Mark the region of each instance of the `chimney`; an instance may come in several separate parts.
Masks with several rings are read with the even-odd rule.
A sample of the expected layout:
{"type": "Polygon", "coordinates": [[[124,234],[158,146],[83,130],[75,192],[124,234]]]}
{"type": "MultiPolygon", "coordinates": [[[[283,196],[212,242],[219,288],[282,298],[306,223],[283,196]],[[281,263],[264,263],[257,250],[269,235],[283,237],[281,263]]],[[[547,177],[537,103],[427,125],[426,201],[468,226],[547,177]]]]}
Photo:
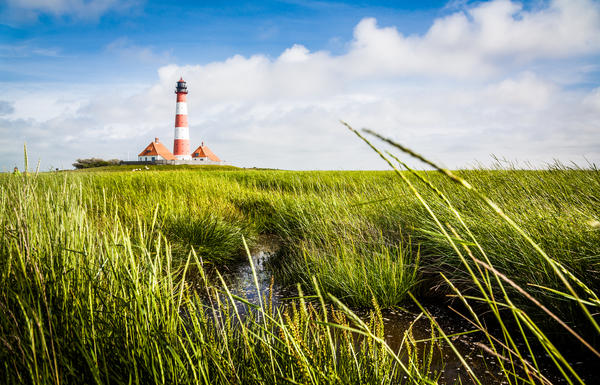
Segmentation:
{"type": "Polygon", "coordinates": [[[155,143],[158,143],[159,142],[159,138],[157,137],[155,137],[155,143]]]}
{"type": "Polygon", "coordinates": [[[204,143],[202,140],[201,145],[203,147],[204,147],[204,143]]]}

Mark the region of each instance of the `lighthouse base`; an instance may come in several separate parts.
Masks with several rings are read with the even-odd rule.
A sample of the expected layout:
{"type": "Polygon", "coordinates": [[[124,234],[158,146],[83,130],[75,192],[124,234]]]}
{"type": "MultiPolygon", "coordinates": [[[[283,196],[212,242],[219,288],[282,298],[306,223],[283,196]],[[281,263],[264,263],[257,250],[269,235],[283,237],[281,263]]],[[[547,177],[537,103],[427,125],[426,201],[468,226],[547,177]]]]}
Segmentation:
{"type": "Polygon", "coordinates": [[[192,159],[191,155],[174,155],[176,159],[176,160],[180,160],[191,161],[192,159]]]}

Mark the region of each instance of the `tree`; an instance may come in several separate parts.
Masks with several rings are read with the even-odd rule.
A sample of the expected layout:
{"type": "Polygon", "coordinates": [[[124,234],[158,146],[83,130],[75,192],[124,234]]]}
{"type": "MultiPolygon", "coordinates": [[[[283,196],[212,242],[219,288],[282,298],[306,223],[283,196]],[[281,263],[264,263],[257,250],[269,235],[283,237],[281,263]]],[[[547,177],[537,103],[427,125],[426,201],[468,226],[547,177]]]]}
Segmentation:
{"type": "Polygon", "coordinates": [[[106,166],[115,165],[120,164],[120,160],[116,159],[106,160],[98,158],[89,158],[85,159],[79,159],[72,165],[77,169],[81,169],[106,166]]]}

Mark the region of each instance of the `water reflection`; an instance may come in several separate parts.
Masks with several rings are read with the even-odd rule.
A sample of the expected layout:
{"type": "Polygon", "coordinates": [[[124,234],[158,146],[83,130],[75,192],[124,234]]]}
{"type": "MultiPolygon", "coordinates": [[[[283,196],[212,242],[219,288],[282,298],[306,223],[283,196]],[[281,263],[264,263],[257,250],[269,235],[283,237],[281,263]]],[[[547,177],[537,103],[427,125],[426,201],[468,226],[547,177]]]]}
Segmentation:
{"type": "MultiPolygon", "coordinates": [[[[481,347],[488,344],[483,334],[479,332],[466,333],[474,330],[470,324],[445,306],[437,304],[425,304],[426,309],[450,338],[451,342],[475,374],[482,384],[507,384],[497,358],[481,347]]],[[[252,259],[256,272],[259,290],[257,290],[251,267],[248,261],[220,268],[220,270],[227,285],[232,294],[247,299],[251,304],[259,305],[259,291],[261,298],[271,302],[274,308],[282,308],[290,298],[297,296],[296,291],[280,284],[273,279],[273,273],[268,262],[274,252],[272,248],[264,247],[253,252],[252,259]]],[[[396,352],[400,349],[407,330],[412,326],[411,332],[415,340],[428,340],[432,337],[431,323],[416,306],[382,311],[386,343],[396,352]]],[[[466,369],[449,344],[442,342],[435,347],[429,371],[440,374],[440,384],[475,384],[468,374],[466,369]]],[[[429,342],[421,342],[416,345],[422,355],[430,347],[429,342]]],[[[244,315],[250,310],[241,302],[236,302],[239,314],[244,315]]],[[[356,314],[366,320],[369,315],[368,311],[356,310],[356,314]]],[[[560,384],[565,382],[555,377],[551,383],[560,384]]]]}
{"type": "MultiPolygon", "coordinates": [[[[267,265],[267,262],[274,252],[266,248],[253,253],[252,258],[255,269],[260,290],[261,299],[265,299],[272,302],[274,309],[283,304],[285,299],[296,295],[294,291],[284,287],[273,279],[273,273],[267,265]]],[[[259,305],[259,293],[255,284],[251,266],[248,261],[240,263],[233,264],[221,269],[221,272],[228,287],[232,294],[247,299],[251,304],[259,305]]],[[[241,306],[238,310],[245,312],[245,307],[241,306]]]]}

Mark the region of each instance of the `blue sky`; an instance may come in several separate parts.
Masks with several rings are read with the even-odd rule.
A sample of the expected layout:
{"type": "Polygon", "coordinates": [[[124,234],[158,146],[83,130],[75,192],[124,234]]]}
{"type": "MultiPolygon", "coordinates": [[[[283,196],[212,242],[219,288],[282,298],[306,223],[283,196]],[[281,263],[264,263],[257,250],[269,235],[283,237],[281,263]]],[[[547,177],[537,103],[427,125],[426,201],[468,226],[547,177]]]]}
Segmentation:
{"type": "Polygon", "coordinates": [[[5,54],[0,75],[2,81],[67,81],[90,82],[124,78],[145,81],[155,76],[157,64],[172,63],[204,63],[225,59],[236,54],[249,55],[260,53],[275,57],[291,45],[300,42],[310,50],[328,50],[334,53],[344,52],[352,36],[352,29],[363,17],[375,17],[381,25],[401,25],[404,34],[423,33],[434,18],[448,12],[445,1],[396,2],[392,1],[348,2],[292,1],[218,1],[205,4],[195,1],[159,2],[154,1],[124,3],[101,14],[91,11],[73,14],[67,9],[53,13],[50,8],[19,9],[8,0],[0,12],[5,15],[0,26],[5,54]],[[148,50],[148,56],[133,58],[142,47],[148,50]],[[128,56],[127,49],[134,51],[128,56]]]}
{"type": "Polygon", "coordinates": [[[189,1],[167,2],[98,0],[6,0],[0,3],[0,144],[7,150],[0,152],[0,169],[22,164],[19,148],[27,141],[32,157],[41,159],[43,167],[68,168],[75,158],[94,156],[109,158],[133,158],[155,135],[171,146],[174,108],[173,81],[181,75],[188,80],[190,91],[190,124],[192,147],[204,139],[218,155],[236,165],[299,169],[363,169],[386,168],[378,159],[339,127],[338,118],[383,132],[452,167],[466,167],[478,161],[489,163],[491,154],[540,166],[555,159],[583,163],[600,161],[600,9],[597,0],[562,0],[521,2],[502,0],[480,2],[458,1],[366,1],[362,2],[296,1],[200,2],[189,1]]]}

